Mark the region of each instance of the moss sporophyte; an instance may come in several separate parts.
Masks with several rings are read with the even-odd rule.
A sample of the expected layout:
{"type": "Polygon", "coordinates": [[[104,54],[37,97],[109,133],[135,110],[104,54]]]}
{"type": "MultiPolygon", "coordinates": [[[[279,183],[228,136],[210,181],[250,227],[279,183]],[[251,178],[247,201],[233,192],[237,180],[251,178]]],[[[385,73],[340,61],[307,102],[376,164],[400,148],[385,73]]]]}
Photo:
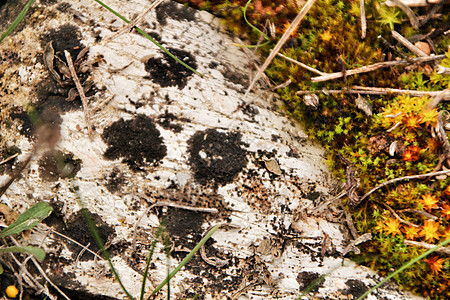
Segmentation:
{"type": "MultiPolygon", "coordinates": [[[[445,128],[450,103],[441,101],[433,105],[435,97],[425,93],[443,91],[450,88],[450,76],[443,74],[441,69],[450,66],[449,36],[442,33],[450,21],[448,13],[420,24],[419,30],[408,22],[408,16],[400,7],[388,7],[379,0],[364,1],[367,30],[365,38],[361,39],[361,19],[360,0],[317,0],[305,17],[265,72],[275,86],[288,82],[291,84],[277,90],[289,115],[303,123],[310,138],[322,142],[328,152],[327,161],[338,179],[346,181],[346,159],[356,171],[360,183],[355,194],[362,195],[376,185],[391,179],[427,173],[449,167],[447,159],[448,143],[445,128]],[[445,59],[376,69],[370,72],[355,74],[342,79],[317,82],[311,82],[317,74],[303,68],[301,64],[324,74],[342,71],[342,61],[347,70],[386,61],[392,61],[415,55],[391,37],[393,29],[414,43],[420,42],[433,43],[435,56],[445,54],[445,59]],[[303,96],[305,92],[317,94],[318,104],[314,106],[306,105],[303,96]],[[372,116],[358,107],[358,96],[372,108],[372,116]],[[356,87],[375,87],[373,92],[354,92],[356,87]],[[387,44],[381,42],[379,36],[386,40],[387,44]]],[[[398,269],[433,246],[450,238],[450,177],[445,175],[400,181],[380,188],[352,210],[354,222],[359,234],[370,232],[375,237],[363,247],[364,254],[353,257],[365,259],[367,265],[386,275],[393,269],[398,269]]],[[[258,48],[262,57],[266,56],[296,16],[302,5],[301,1],[232,0],[226,1],[184,1],[197,8],[206,9],[223,17],[223,22],[232,30],[249,40],[248,44],[257,44],[261,32],[270,32],[266,24],[273,24],[276,29],[272,42],[258,48]],[[258,30],[253,30],[244,20],[243,11],[246,6],[247,21],[258,30]]],[[[450,263],[448,256],[438,251],[410,266],[394,277],[395,281],[406,288],[431,299],[450,298],[450,263]]],[[[429,8],[411,8],[415,16],[425,16],[429,8]]]]}

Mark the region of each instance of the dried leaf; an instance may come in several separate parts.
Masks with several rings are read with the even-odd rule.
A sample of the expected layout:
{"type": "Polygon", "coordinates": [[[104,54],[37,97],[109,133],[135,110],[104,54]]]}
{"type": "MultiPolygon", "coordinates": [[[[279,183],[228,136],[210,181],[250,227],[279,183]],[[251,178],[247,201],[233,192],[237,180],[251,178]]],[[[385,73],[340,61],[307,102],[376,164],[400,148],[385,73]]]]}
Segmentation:
{"type": "Polygon", "coordinates": [[[44,63],[52,76],[56,81],[60,83],[61,82],[61,78],[58,73],[54,70],[54,64],[53,66],[54,58],[54,50],[52,46],[52,41],[49,41],[45,47],[43,57],[44,63]]]}

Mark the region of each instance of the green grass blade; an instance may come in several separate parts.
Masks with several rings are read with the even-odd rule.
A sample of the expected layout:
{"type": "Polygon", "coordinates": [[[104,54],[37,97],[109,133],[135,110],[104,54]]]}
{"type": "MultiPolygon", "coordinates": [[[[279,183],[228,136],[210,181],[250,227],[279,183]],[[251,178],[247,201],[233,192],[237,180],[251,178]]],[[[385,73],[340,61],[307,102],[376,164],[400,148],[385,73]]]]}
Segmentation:
{"type": "Polygon", "coordinates": [[[127,290],[120,279],[120,278],[118,274],[113,265],[109,255],[105,248],[104,244],[101,238],[97,228],[94,223],[88,209],[83,207],[81,210],[83,216],[98,246],[101,250],[102,254],[108,262],[110,266],[112,272],[115,278],[118,282],[120,285],[122,289],[130,300],[135,300],[132,296],[127,290]]]}
{"type": "Polygon", "coordinates": [[[270,38],[265,34],[249,22],[247,18],[246,13],[248,7],[252,0],[249,0],[244,8],[243,15],[245,22],[255,31],[261,35],[267,40],[270,40],[270,38]]]}
{"type": "Polygon", "coordinates": [[[28,10],[35,1],[36,0],[29,0],[23,9],[13,22],[1,36],[0,39],[0,43],[14,30],[23,19],[25,16],[28,10]]]}
{"type": "Polygon", "coordinates": [[[214,226],[206,235],[182,261],[167,277],[159,286],[155,288],[155,289],[149,297],[148,299],[160,291],[171,279],[195,254],[206,242],[212,235],[221,225],[222,224],[217,224],[219,225],[214,226]]]}
{"type": "Polygon", "coordinates": [[[430,249],[424,253],[413,259],[404,265],[399,269],[384,279],[379,283],[373,287],[357,299],[357,300],[361,300],[363,299],[376,289],[382,285],[390,279],[401,272],[410,267],[418,261],[424,258],[435,251],[439,248],[444,246],[450,243],[450,239],[448,239],[431,249],[430,249]]]}
{"type": "Polygon", "coordinates": [[[146,265],[142,282],[141,294],[140,295],[140,300],[142,300],[144,299],[145,289],[145,285],[148,274],[148,272],[154,251],[155,248],[159,238],[162,233],[164,229],[163,225],[162,227],[161,225],[158,230],[152,243],[152,244],[149,255],[147,259],[146,265]]]}
{"type": "Polygon", "coordinates": [[[40,261],[42,261],[45,257],[45,251],[42,249],[37,247],[29,246],[11,246],[13,247],[2,248],[1,247],[0,252],[8,252],[23,253],[27,253],[31,254],[40,261]]]}
{"type": "MultiPolygon", "coordinates": [[[[165,48],[150,36],[142,30],[136,26],[133,28],[140,33],[142,35],[148,39],[159,48],[172,58],[174,59],[185,67],[198,75],[203,77],[204,75],[188,65],[171,53],[165,48]]],[[[113,9],[101,1],[99,0],[93,0],[115,15],[128,24],[131,22],[113,9]]]]}
{"type": "Polygon", "coordinates": [[[4,237],[9,235],[21,233],[22,231],[31,229],[38,224],[44,219],[50,215],[53,209],[48,203],[44,202],[39,202],[27,210],[17,218],[15,222],[0,232],[0,237],[4,237]]]}

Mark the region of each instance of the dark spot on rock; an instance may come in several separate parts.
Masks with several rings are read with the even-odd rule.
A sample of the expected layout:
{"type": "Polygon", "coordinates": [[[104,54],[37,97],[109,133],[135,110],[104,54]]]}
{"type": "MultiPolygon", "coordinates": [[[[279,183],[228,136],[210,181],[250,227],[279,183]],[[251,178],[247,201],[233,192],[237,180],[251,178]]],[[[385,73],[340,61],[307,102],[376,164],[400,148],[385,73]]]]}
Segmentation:
{"type": "Polygon", "coordinates": [[[126,181],[123,175],[119,169],[120,168],[115,167],[109,175],[108,174],[106,186],[109,191],[114,193],[121,189],[122,186],[126,181]]]}
{"type": "Polygon", "coordinates": [[[243,113],[248,116],[251,117],[253,117],[259,113],[259,110],[255,107],[249,104],[247,104],[242,107],[242,109],[243,113]]]}
{"type": "Polygon", "coordinates": [[[160,115],[158,118],[158,124],[160,124],[163,128],[171,130],[177,133],[181,131],[183,127],[180,124],[173,122],[179,119],[174,115],[175,114],[170,113],[166,110],[164,114],[160,115]]]}
{"type": "Polygon", "coordinates": [[[204,218],[203,213],[176,208],[171,208],[169,207],[165,216],[166,227],[171,239],[175,241],[177,245],[181,244],[187,247],[195,245],[195,241],[191,239],[195,236],[200,235],[201,231],[201,226],[203,223],[204,218]]]}
{"type": "Polygon", "coordinates": [[[271,141],[273,142],[277,142],[281,140],[281,137],[279,135],[273,134],[271,136],[271,141]]]}
{"type": "Polygon", "coordinates": [[[29,115],[29,114],[22,109],[18,107],[15,107],[10,114],[10,118],[14,120],[19,120],[21,124],[19,126],[19,132],[23,135],[29,138],[31,138],[33,134],[33,124],[29,115]]]}
{"type": "Polygon", "coordinates": [[[75,176],[77,172],[81,169],[81,159],[74,159],[73,153],[63,153],[60,151],[50,151],[45,153],[39,161],[39,173],[42,180],[47,181],[55,181],[61,178],[71,178],[75,176]]]}
{"type": "MultiPolygon", "coordinates": [[[[90,244],[89,248],[95,252],[99,250],[99,249],[91,232],[81,211],[79,211],[71,216],[70,220],[67,223],[66,229],[61,232],[70,237],[76,241],[84,245],[90,244]]],[[[91,217],[97,229],[101,239],[105,243],[115,237],[115,233],[114,229],[104,222],[98,214],[92,214],[86,208],[86,211],[91,217]]],[[[67,245],[72,252],[75,258],[82,249],[81,247],[76,244],[72,243],[68,243],[67,245]]],[[[84,260],[93,260],[93,254],[87,251],[78,259],[84,260]]]]}
{"type": "Polygon", "coordinates": [[[319,288],[323,286],[323,279],[320,274],[313,272],[304,271],[299,273],[296,279],[300,286],[299,289],[301,291],[309,290],[313,292],[317,292],[319,288]]]}
{"type": "Polygon", "coordinates": [[[239,133],[223,133],[213,129],[206,129],[208,130],[196,132],[188,141],[188,150],[190,157],[190,166],[194,173],[195,179],[202,184],[214,183],[213,185],[230,183],[241,171],[247,163],[246,152],[242,147],[241,136],[239,133]]]}
{"type": "Polygon", "coordinates": [[[221,70],[222,75],[226,78],[233,83],[237,85],[247,86],[248,84],[248,77],[244,75],[232,70],[227,66],[223,66],[223,68],[225,69],[221,70]]]}
{"type": "Polygon", "coordinates": [[[64,24],[57,28],[49,30],[41,35],[41,47],[43,50],[48,42],[52,41],[52,45],[56,55],[57,55],[65,62],[64,50],[68,50],[71,55],[74,62],[79,52],[84,49],[84,45],[81,44],[80,39],[81,34],[79,29],[75,26],[70,24],[64,24]]]}
{"type": "MultiPolygon", "coordinates": [[[[180,90],[186,86],[188,79],[194,72],[190,70],[165,53],[163,53],[163,58],[150,58],[144,63],[145,69],[149,74],[148,78],[162,86],[160,87],[177,86],[180,90]]],[[[168,48],[170,52],[186,64],[195,69],[198,67],[194,57],[189,53],[183,50],[168,48]]]]}
{"type": "MultiPolygon", "coordinates": [[[[0,165],[0,174],[7,172],[7,173],[11,173],[14,165],[17,160],[17,156],[13,157],[14,155],[22,153],[21,152],[21,151],[18,147],[14,146],[10,147],[6,146],[4,147],[0,147],[0,162],[4,162],[0,165]]],[[[0,139],[1,141],[1,137],[0,135],[0,139]]]]}
{"type": "Polygon", "coordinates": [[[162,41],[162,39],[159,33],[154,31],[148,31],[147,34],[153,38],[153,39],[159,43],[163,42],[162,41]]]}
{"type": "Polygon", "coordinates": [[[167,150],[159,131],[156,127],[152,119],[143,115],[138,115],[133,119],[125,121],[121,119],[115,122],[110,126],[104,129],[102,137],[108,147],[104,154],[105,158],[113,160],[118,158],[123,157],[122,162],[128,164],[131,169],[136,170],[142,170],[141,167],[148,163],[156,165],[166,154],[167,150]]]}
{"type": "Polygon", "coordinates": [[[219,64],[216,62],[213,61],[209,63],[208,67],[212,69],[215,69],[219,64]]]}
{"type": "Polygon", "coordinates": [[[48,226],[53,228],[58,231],[62,231],[65,227],[64,216],[63,212],[65,204],[64,202],[60,201],[55,197],[56,198],[51,199],[50,201],[50,205],[51,205],[53,209],[51,214],[46,218],[42,221],[42,222],[48,226]]]}
{"type": "Polygon", "coordinates": [[[183,6],[171,1],[160,4],[156,9],[156,13],[158,22],[162,25],[167,25],[167,18],[169,18],[180,21],[184,20],[189,21],[195,21],[195,15],[196,11],[191,8],[183,6]]]}
{"type": "Polygon", "coordinates": [[[363,295],[364,293],[368,291],[368,287],[361,281],[359,280],[351,279],[346,281],[346,285],[350,288],[349,289],[341,291],[343,295],[352,295],[353,299],[357,299],[363,295]]]}

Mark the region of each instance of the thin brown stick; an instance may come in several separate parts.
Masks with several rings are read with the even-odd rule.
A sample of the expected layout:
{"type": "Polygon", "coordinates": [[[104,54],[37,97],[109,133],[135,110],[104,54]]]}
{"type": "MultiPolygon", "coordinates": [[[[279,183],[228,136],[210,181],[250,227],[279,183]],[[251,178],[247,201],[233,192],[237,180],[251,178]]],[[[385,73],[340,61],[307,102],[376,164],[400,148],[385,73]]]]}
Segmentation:
{"type": "Polygon", "coordinates": [[[414,179],[420,179],[435,176],[441,175],[445,174],[450,173],[450,170],[442,170],[444,171],[432,172],[424,174],[415,175],[407,176],[402,177],[389,180],[375,187],[365,194],[360,200],[360,202],[362,201],[374,192],[379,189],[390,184],[400,181],[414,179]]]}
{"type": "Polygon", "coordinates": [[[329,73],[322,72],[309,66],[298,61],[288,57],[280,53],[277,53],[277,56],[279,56],[287,60],[300,66],[305,69],[310,71],[318,75],[325,75],[329,73]]]}
{"type": "Polygon", "coordinates": [[[433,7],[427,14],[420,22],[420,27],[426,24],[432,17],[435,14],[441,9],[446,1],[447,0],[438,0],[436,5],[434,6],[433,7]]]}
{"type": "Polygon", "coordinates": [[[360,5],[361,23],[361,39],[365,39],[366,35],[367,27],[366,17],[365,13],[364,0],[360,0],[360,5]]]}
{"type": "Polygon", "coordinates": [[[387,88],[372,87],[352,86],[352,89],[334,90],[329,90],[305,91],[297,91],[296,94],[301,95],[315,94],[319,93],[328,94],[338,94],[342,93],[355,94],[379,95],[396,94],[409,94],[410,96],[417,97],[425,96],[426,95],[434,97],[442,97],[441,101],[442,100],[450,100],[450,90],[438,91],[425,91],[407,90],[387,88]]]}
{"type": "Polygon", "coordinates": [[[408,17],[413,28],[417,30],[418,30],[420,25],[418,20],[413,10],[409,7],[399,0],[393,0],[393,1],[396,5],[398,7],[402,9],[408,17]]]}
{"type": "Polygon", "coordinates": [[[421,57],[427,57],[428,55],[418,48],[413,44],[396,31],[394,29],[391,33],[394,38],[403,45],[415,54],[421,57]]]}
{"type": "Polygon", "coordinates": [[[79,94],[82,101],[85,117],[86,125],[87,123],[89,137],[92,139],[93,138],[92,133],[93,133],[90,118],[89,110],[88,105],[88,101],[84,93],[84,90],[78,77],[76,73],[70,53],[66,50],[64,50],[66,58],[72,78],[75,84],[79,94]]]}
{"type": "Polygon", "coordinates": [[[388,205],[386,204],[384,204],[388,209],[394,216],[395,218],[399,220],[399,222],[413,227],[419,227],[418,225],[414,224],[403,219],[388,205]]]}
{"type": "Polygon", "coordinates": [[[17,153],[7,158],[0,162],[0,166],[1,165],[13,159],[19,155],[19,153],[17,153]]]}
{"type": "MultiPolygon", "coordinates": [[[[424,7],[429,5],[430,4],[436,4],[440,2],[442,0],[401,0],[403,4],[409,7],[424,7]]],[[[383,3],[383,4],[388,6],[390,7],[394,7],[398,5],[394,2],[395,1],[389,0],[383,3]]]]}
{"type": "Polygon", "coordinates": [[[416,209],[404,209],[399,211],[399,212],[404,213],[416,213],[422,215],[427,218],[429,219],[436,220],[438,219],[438,217],[424,211],[416,209]]]}
{"type": "MultiPolygon", "coordinates": [[[[395,66],[401,66],[416,63],[421,63],[436,60],[440,60],[446,57],[444,55],[436,55],[434,56],[420,57],[409,59],[405,59],[397,61],[392,61],[376,63],[371,65],[345,71],[347,76],[352,75],[374,71],[378,69],[383,68],[395,66]]],[[[338,72],[332,73],[325,75],[311,78],[311,82],[320,82],[337,79],[343,77],[342,72],[338,72]]]]}
{"type": "Polygon", "coordinates": [[[150,10],[157,7],[163,0],[155,0],[152,4],[137,17],[134,19],[129,23],[123,27],[118,31],[103,41],[102,46],[104,46],[112,40],[118,36],[124,33],[129,32],[133,29],[132,28],[136,26],[150,10]]]}
{"type": "Polygon", "coordinates": [[[245,98],[253,88],[255,84],[258,80],[262,74],[269,65],[273,59],[277,54],[285,43],[290,37],[291,35],[298,26],[316,0],[309,0],[303,7],[292,23],[280,39],[260,69],[256,74],[248,88],[244,96],[245,98]]]}
{"type": "MultiPolygon", "coordinates": [[[[437,246],[437,245],[427,243],[423,242],[419,242],[410,240],[404,240],[404,244],[423,248],[427,249],[431,249],[437,246]]],[[[442,247],[440,248],[435,250],[436,253],[444,254],[446,255],[450,255],[450,247],[442,247]]]]}

